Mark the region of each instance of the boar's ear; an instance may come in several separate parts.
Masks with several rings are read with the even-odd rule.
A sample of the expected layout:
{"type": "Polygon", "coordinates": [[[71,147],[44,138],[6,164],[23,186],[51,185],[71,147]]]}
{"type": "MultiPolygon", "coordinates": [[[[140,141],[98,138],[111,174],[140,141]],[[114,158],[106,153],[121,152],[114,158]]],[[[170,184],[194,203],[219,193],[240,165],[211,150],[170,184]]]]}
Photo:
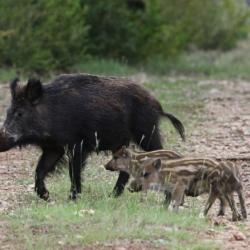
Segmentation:
{"type": "Polygon", "coordinates": [[[11,95],[13,99],[15,99],[17,92],[16,94],[19,80],[19,78],[15,78],[15,79],[11,81],[10,86],[11,95]]]}
{"type": "Polygon", "coordinates": [[[161,159],[158,159],[154,161],[153,164],[153,165],[156,170],[160,170],[161,166],[161,159]]]}
{"type": "Polygon", "coordinates": [[[25,94],[26,94],[26,98],[32,103],[36,102],[41,96],[42,98],[43,90],[42,83],[37,79],[29,79],[26,87],[25,94]]]}

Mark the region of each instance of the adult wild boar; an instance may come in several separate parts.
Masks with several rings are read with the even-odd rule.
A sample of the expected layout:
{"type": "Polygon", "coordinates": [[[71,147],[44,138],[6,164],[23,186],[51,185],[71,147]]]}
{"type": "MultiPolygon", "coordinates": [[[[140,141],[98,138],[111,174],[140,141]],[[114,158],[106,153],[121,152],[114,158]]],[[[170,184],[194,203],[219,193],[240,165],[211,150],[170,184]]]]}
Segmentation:
{"type": "MultiPolygon", "coordinates": [[[[21,86],[16,78],[10,85],[12,99],[11,104],[7,112],[7,116],[0,134],[0,151],[5,151],[16,146],[20,146],[29,144],[39,146],[42,150],[42,154],[36,169],[35,189],[39,197],[46,199],[50,197],[45,185],[44,180],[47,174],[53,170],[65,153],[69,154],[69,172],[71,180],[71,198],[75,198],[77,194],[81,192],[81,170],[89,153],[96,151],[103,151],[108,150],[115,151],[124,145],[128,145],[130,141],[137,143],[143,150],[154,150],[162,148],[159,132],[159,120],[162,116],[169,118],[184,140],[184,129],[182,123],[172,115],[164,112],[158,101],[147,91],[126,78],[106,77],[83,74],[71,74],[57,76],[50,84],[43,85],[38,79],[30,79],[25,86],[21,86]]],[[[126,173],[121,171],[113,191],[115,195],[121,195],[130,176],[126,173]]]]}

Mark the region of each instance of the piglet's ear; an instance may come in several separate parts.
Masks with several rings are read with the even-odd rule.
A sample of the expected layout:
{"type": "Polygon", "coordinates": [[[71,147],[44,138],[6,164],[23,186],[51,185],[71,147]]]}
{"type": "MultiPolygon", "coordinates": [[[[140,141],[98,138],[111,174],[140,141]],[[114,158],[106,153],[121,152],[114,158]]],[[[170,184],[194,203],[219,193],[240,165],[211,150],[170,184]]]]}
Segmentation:
{"type": "Polygon", "coordinates": [[[29,79],[26,88],[25,93],[26,97],[31,103],[35,103],[38,99],[42,97],[43,93],[43,89],[42,84],[39,79],[29,79]]]}
{"type": "Polygon", "coordinates": [[[123,156],[126,157],[127,155],[127,150],[126,146],[122,146],[121,151],[123,156]]]}
{"type": "Polygon", "coordinates": [[[16,78],[12,80],[10,84],[10,89],[12,98],[15,99],[16,98],[18,85],[19,80],[20,79],[16,78]]]}
{"type": "Polygon", "coordinates": [[[160,170],[161,166],[161,159],[158,159],[153,162],[153,167],[154,165],[155,169],[160,170]]]}

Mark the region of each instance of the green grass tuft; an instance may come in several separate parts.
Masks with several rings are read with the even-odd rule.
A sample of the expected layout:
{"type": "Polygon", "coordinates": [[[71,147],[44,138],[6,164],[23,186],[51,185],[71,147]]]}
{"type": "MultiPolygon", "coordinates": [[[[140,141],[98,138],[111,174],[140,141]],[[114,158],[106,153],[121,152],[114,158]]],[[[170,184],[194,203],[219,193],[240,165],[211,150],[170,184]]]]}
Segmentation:
{"type": "Polygon", "coordinates": [[[111,59],[93,58],[92,58],[85,61],[77,64],[72,67],[72,71],[84,73],[94,74],[103,75],[127,76],[136,73],[136,70],[125,63],[120,63],[111,59]]]}
{"type": "Polygon", "coordinates": [[[159,75],[157,74],[166,75],[166,74],[179,75],[204,76],[206,77],[226,79],[233,78],[250,78],[250,39],[240,42],[236,48],[225,52],[219,51],[200,51],[198,50],[183,54],[177,58],[171,60],[159,58],[154,58],[146,64],[145,69],[149,73],[159,75]]]}
{"type": "Polygon", "coordinates": [[[11,229],[10,240],[18,241],[27,249],[46,249],[54,249],[60,246],[70,247],[77,246],[83,246],[112,241],[112,240],[137,239],[154,241],[157,246],[157,242],[171,249],[183,249],[183,243],[190,249],[197,245],[196,235],[201,232],[207,229],[208,225],[206,220],[198,218],[199,210],[195,205],[189,209],[182,210],[177,214],[167,211],[163,205],[163,194],[149,193],[146,201],[140,202],[140,194],[132,194],[126,191],[124,195],[117,199],[108,196],[115,182],[115,175],[111,176],[103,173],[101,179],[99,174],[96,174],[98,166],[90,166],[86,172],[86,181],[83,187],[83,195],[75,202],[67,201],[68,187],[69,181],[66,173],[54,176],[49,179],[49,188],[54,202],[47,203],[36,198],[35,194],[28,194],[25,198],[24,205],[5,217],[10,221],[11,229]]]}

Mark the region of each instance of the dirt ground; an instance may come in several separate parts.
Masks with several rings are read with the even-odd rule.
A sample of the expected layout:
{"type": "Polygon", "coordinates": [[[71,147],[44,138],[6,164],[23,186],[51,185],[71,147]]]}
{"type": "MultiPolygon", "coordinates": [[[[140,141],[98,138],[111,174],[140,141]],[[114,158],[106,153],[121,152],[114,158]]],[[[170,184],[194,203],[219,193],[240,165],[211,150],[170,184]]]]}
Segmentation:
{"type": "MultiPolygon", "coordinates": [[[[246,161],[235,161],[242,170],[242,176],[245,190],[246,206],[248,210],[248,218],[250,214],[250,170],[249,166],[250,160],[250,111],[249,107],[250,95],[250,82],[238,81],[220,81],[210,80],[208,81],[200,81],[197,85],[209,85],[210,87],[208,92],[204,94],[203,99],[205,103],[205,108],[201,120],[196,128],[192,133],[184,147],[184,151],[196,155],[204,155],[225,158],[234,158],[239,159],[246,158],[246,161]]],[[[223,249],[250,249],[250,221],[244,222],[244,234],[240,232],[235,224],[223,218],[213,219],[214,224],[225,225],[226,230],[221,233],[210,231],[200,237],[208,238],[223,244],[223,249]]]]}
{"type": "MultiPolygon", "coordinates": [[[[209,90],[201,97],[206,105],[197,128],[188,135],[187,142],[181,146],[181,152],[185,154],[200,155],[235,158],[250,158],[250,111],[249,107],[250,99],[250,82],[238,81],[227,81],[204,80],[196,82],[198,86],[207,85],[209,90]]],[[[17,149],[4,153],[0,153],[0,212],[8,210],[10,213],[13,208],[18,206],[24,192],[33,192],[33,178],[34,166],[37,160],[38,154],[37,150],[32,148],[27,148],[20,151],[17,149]],[[31,184],[22,182],[24,176],[30,176],[31,184]]],[[[212,239],[217,242],[222,243],[223,249],[250,249],[250,220],[244,222],[244,233],[240,232],[236,224],[224,218],[212,219],[214,224],[223,224],[227,228],[219,233],[212,230],[205,233],[201,233],[198,237],[206,239],[212,239]]],[[[248,211],[248,216],[250,216],[250,169],[247,161],[238,161],[239,166],[242,166],[242,173],[245,190],[246,204],[248,211]]],[[[100,249],[114,249],[118,250],[133,249],[151,249],[149,245],[142,242],[124,241],[124,245],[122,242],[104,245],[100,249]]],[[[6,93],[9,89],[3,84],[0,88],[0,126],[3,119],[4,110],[9,99],[6,93]]],[[[0,220],[0,235],[1,249],[14,249],[6,239],[6,229],[8,226],[6,222],[0,220]]]]}

